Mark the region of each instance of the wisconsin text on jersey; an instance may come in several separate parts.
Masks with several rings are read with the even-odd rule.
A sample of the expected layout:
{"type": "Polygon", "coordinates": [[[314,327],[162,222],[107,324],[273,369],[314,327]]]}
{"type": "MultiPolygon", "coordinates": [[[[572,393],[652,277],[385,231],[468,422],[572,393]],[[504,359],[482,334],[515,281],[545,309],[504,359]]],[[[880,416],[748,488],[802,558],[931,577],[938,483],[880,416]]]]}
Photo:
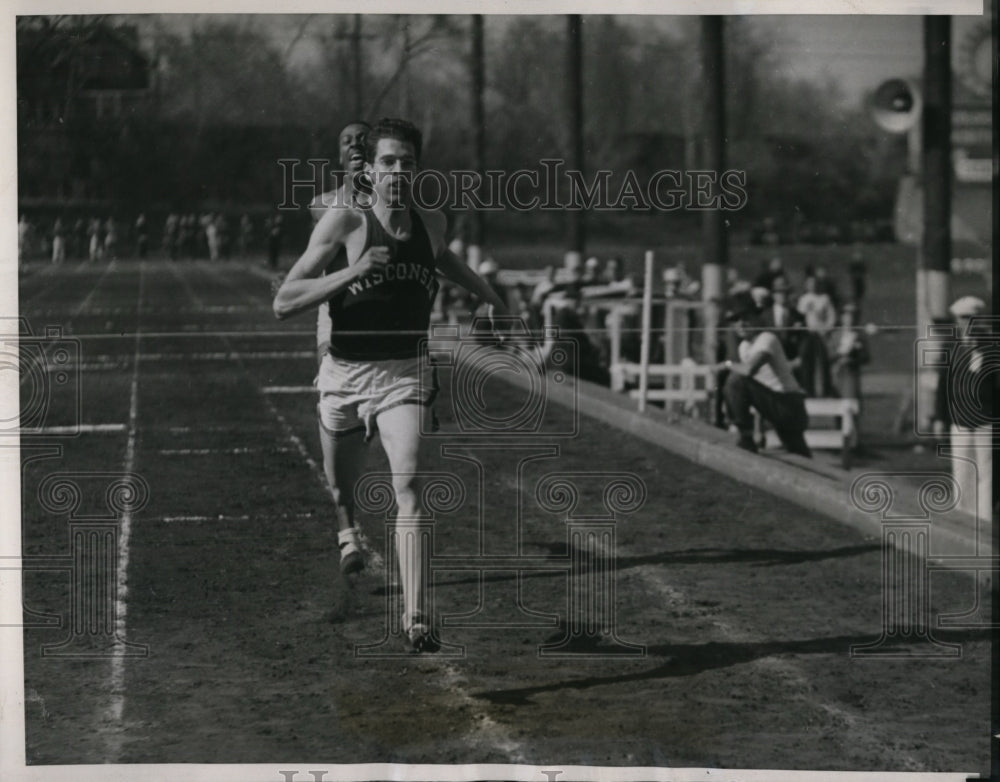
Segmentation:
{"type": "Polygon", "coordinates": [[[426,266],[415,263],[396,263],[387,265],[383,270],[364,277],[350,284],[347,288],[351,294],[357,294],[388,282],[408,280],[418,281],[427,290],[428,298],[432,300],[436,297],[439,286],[439,282],[431,269],[426,266]]]}

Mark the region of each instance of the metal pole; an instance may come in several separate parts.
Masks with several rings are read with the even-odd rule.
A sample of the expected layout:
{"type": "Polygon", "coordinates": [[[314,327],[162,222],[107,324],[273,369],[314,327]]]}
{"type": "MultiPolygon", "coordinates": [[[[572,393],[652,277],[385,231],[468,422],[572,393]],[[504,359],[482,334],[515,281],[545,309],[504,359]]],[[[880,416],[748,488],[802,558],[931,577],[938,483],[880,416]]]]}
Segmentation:
{"type": "MultiPolygon", "coordinates": [[[[582,20],[580,15],[567,15],[567,65],[569,133],[569,169],[583,173],[584,167],[582,49],[582,20]]],[[[580,264],[582,260],[585,248],[585,216],[582,209],[572,207],[567,210],[567,241],[566,262],[580,264]]]]}
{"type": "MultiPolygon", "coordinates": [[[[703,80],[703,157],[702,168],[720,177],[725,170],[725,148],[726,130],[725,126],[724,19],[720,16],[702,16],[701,21],[701,51],[703,80]]],[[[703,264],[702,273],[705,326],[704,339],[704,362],[710,365],[717,360],[718,326],[722,295],[724,270],[728,260],[728,247],[723,211],[718,207],[703,211],[703,264]]]]}
{"type": "Polygon", "coordinates": [[[645,255],[644,278],[642,309],[639,386],[639,395],[638,408],[639,412],[643,412],[646,406],[648,387],[651,340],[653,279],[654,257],[653,251],[647,251],[645,255]]]}
{"type": "MultiPolygon", "coordinates": [[[[951,255],[951,236],[950,232],[952,163],[951,158],[951,59],[950,55],[951,19],[947,16],[925,16],[924,21],[925,47],[925,96],[922,120],[923,164],[922,168],[925,187],[924,211],[923,266],[925,273],[925,305],[927,320],[946,316],[948,311],[949,279],[951,255]]],[[[920,336],[926,336],[922,329],[920,336]]]]}
{"type": "MultiPolygon", "coordinates": [[[[485,86],[484,19],[483,15],[472,15],[472,49],[471,60],[472,82],[472,109],[474,170],[483,177],[486,169],[485,114],[484,98],[485,86]]],[[[477,269],[481,260],[486,234],[486,215],[484,210],[472,210],[467,258],[470,267],[477,269]]]]}
{"type": "MultiPolygon", "coordinates": [[[[927,337],[929,326],[935,318],[944,318],[948,316],[951,249],[950,221],[951,213],[951,61],[950,53],[951,19],[946,16],[924,16],[924,100],[920,123],[920,172],[923,182],[923,237],[918,249],[916,291],[916,322],[918,339],[927,337]]],[[[927,431],[936,383],[935,371],[928,369],[919,370],[915,415],[923,418],[916,422],[922,431],[927,431]]]]}

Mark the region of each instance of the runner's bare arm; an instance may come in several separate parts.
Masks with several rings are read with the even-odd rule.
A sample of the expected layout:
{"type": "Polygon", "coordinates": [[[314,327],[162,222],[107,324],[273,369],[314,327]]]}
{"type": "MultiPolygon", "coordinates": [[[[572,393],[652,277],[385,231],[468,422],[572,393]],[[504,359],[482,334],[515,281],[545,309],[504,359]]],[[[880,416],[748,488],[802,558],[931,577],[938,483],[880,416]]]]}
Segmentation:
{"type": "Polygon", "coordinates": [[[363,224],[361,217],[352,209],[330,209],[324,215],[313,231],[306,250],[292,268],[276,293],[273,304],[274,314],[279,320],[295,315],[329,299],[359,277],[385,262],[377,251],[385,248],[370,248],[358,262],[320,277],[354,229],[363,224]]]}
{"type": "Polygon", "coordinates": [[[421,210],[435,256],[435,260],[438,271],[450,280],[460,285],[481,299],[491,304],[495,315],[507,315],[507,307],[492,288],[478,274],[473,271],[446,246],[444,239],[446,220],[444,214],[438,211],[421,210]]]}

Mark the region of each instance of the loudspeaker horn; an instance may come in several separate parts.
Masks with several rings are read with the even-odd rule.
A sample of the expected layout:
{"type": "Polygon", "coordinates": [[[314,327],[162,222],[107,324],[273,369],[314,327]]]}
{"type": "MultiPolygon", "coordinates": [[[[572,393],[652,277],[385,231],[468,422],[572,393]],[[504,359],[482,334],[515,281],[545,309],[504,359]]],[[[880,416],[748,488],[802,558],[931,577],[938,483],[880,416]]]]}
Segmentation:
{"type": "Polygon", "coordinates": [[[922,107],[922,101],[919,89],[910,81],[899,78],[894,78],[884,82],[875,90],[870,101],[869,110],[873,119],[882,129],[894,133],[904,133],[910,130],[919,119],[922,107]]]}

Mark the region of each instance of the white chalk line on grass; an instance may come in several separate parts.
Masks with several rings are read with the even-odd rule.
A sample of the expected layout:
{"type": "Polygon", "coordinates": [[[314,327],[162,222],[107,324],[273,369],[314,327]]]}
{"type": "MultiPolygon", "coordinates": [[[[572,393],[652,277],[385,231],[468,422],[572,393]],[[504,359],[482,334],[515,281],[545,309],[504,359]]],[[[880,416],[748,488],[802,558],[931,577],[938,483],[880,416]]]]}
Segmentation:
{"type": "Polygon", "coordinates": [[[286,453],[293,452],[292,448],[278,446],[270,447],[242,447],[220,448],[198,448],[164,449],[158,451],[158,455],[169,456],[204,456],[227,455],[243,455],[265,453],[286,453]]]}
{"type": "Polygon", "coordinates": [[[261,393],[266,395],[271,394],[318,394],[318,387],[311,385],[302,385],[300,386],[265,386],[260,389],[261,393]]]}
{"type": "Polygon", "coordinates": [[[456,696],[467,711],[472,723],[471,729],[462,739],[463,744],[477,748],[485,745],[499,750],[505,754],[509,762],[518,764],[527,762],[524,746],[513,737],[504,725],[494,720],[483,707],[482,701],[471,696],[466,690],[468,683],[466,679],[452,663],[445,663],[440,666],[445,687],[456,696]]]}
{"type": "Polygon", "coordinates": [[[71,311],[69,315],[70,319],[77,317],[83,313],[101,284],[109,273],[113,270],[117,268],[117,262],[112,259],[105,267],[84,299],[75,307],[71,311]]]}
{"type": "MultiPolygon", "coordinates": [[[[304,350],[290,351],[248,351],[231,350],[227,351],[199,352],[190,353],[180,352],[154,352],[141,354],[140,359],[145,362],[158,361],[207,361],[230,360],[287,360],[307,358],[315,358],[315,351],[304,350]]],[[[120,367],[128,362],[128,357],[112,354],[100,354],[89,357],[86,362],[68,363],[48,366],[49,371],[62,371],[83,366],[98,367],[106,365],[110,368],[120,367]]]]}
{"type": "Polygon", "coordinates": [[[121,423],[108,423],[104,424],[85,424],[61,426],[51,426],[38,429],[29,429],[21,430],[29,433],[33,436],[58,435],[67,435],[95,433],[120,433],[128,430],[128,425],[121,423]]]}
{"type": "Polygon", "coordinates": [[[273,514],[227,514],[205,515],[192,514],[188,515],[166,515],[150,519],[151,522],[172,523],[225,523],[259,521],[273,522],[278,521],[295,521],[316,518],[318,514],[311,511],[291,513],[286,512],[273,514]]]}
{"type": "MultiPolygon", "coordinates": [[[[125,643],[127,636],[127,611],[129,551],[132,522],[132,512],[126,504],[119,526],[117,574],[115,605],[115,621],[116,635],[119,643],[115,645],[111,662],[110,685],[111,700],[110,707],[111,732],[107,762],[116,763],[121,755],[123,744],[123,719],[125,703],[125,643]]],[[[138,427],[138,385],[141,365],[139,360],[141,341],[140,335],[145,263],[140,260],[136,315],[136,329],[130,392],[128,431],[124,469],[126,474],[133,473],[136,461],[136,447],[138,427]]]]}

